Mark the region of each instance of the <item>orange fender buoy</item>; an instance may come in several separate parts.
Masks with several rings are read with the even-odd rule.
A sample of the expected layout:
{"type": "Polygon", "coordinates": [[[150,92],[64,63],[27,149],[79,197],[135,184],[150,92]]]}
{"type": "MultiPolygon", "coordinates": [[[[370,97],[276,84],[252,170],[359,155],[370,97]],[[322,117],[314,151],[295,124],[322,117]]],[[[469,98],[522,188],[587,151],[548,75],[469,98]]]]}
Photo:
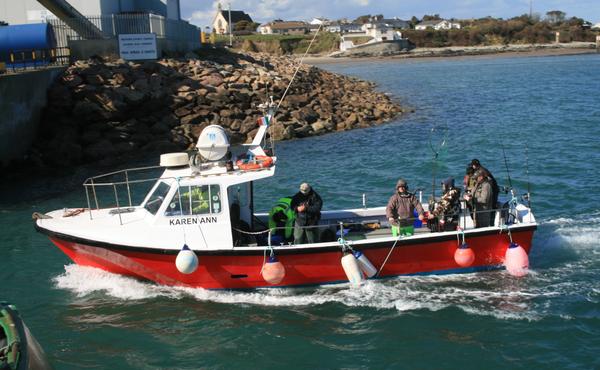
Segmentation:
{"type": "Polygon", "coordinates": [[[473,250],[465,243],[462,243],[456,250],[454,256],[455,261],[459,266],[464,267],[468,267],[472,265],[475,259],[475,255],[473,250]]]}
{"type": "Polygon", "coordinates": [[[278,261],[274,255],[271,255],[266,263],[263,265],[262,269],[261,274],[264,280],[268,283],[272,285],[278,284],[282,281],[285,276],[285,268],[282,263],[278,261]]]}

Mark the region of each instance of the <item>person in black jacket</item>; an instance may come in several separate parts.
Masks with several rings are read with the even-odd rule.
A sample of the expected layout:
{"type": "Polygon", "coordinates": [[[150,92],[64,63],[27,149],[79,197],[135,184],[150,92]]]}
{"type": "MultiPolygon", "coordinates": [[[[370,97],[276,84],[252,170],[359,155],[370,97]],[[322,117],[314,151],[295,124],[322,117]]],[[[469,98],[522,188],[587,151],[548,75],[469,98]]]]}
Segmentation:
{"type": "Polygon", "coordinates": [[[317,225],[320,219],[322,204],[322,199],[311,187],[308,183],[302,183],[299,192],[293,196],[290,206],[296,214],[296,217],[294,227],[294,244],[313,243],[317,243],[318,229],[315,227],[310,227],[317,225]]]}
{"type": "MultiPolygon", "coordinates": [[[[474,171],[475,172],[481,170],[489,182],[491,186],[492,190],[492,206],[491,204],[492,209],[496,209],[497,207],[499,192],[499,187],[496,180],[489,170],[481,165],[479,159],[473,159],[470,164],[474,171]]],[[[477,177],[473,174],[473,178],[477,184],[477,177]]]]}

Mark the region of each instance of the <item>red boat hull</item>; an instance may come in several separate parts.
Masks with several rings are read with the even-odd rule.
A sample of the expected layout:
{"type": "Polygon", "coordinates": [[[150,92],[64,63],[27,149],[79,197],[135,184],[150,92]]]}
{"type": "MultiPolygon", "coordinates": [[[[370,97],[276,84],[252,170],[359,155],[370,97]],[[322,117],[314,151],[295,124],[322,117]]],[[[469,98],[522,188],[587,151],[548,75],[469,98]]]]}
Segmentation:
{"type": "MultiPolygon", "coordinates": [[[[83,240],[37,228],[41,232],[48,234],[53,243],[78,265],[96,267],[110,272],[149,280],[160,284],[196,287],[211,289],[239,289],[272,286],[265,282],[260,273],[264,260],[263,251],[237,249],[229,251],[195,251],[199,259],[199,265],[196,271],[188,275],[180,273],[175,266],[176,250],[128,247],[83,240]]],[[[475,253],[475,261],[470,267],[462,268],[454,262],[454,254],[458,244],[455,236],[445,236],[423,239],[400,239],[378,277],[419,274],[437,274],[460,273],[501,268],[510,239],[506,233],[500,234],[496,231],[467,233],[466,241],[475,253]]],[[[339,259],[343,256],[338,248],[328,248],[276,249],[277,258],[285,267],[285,277],[277,286],[290,286],[313,285],[348,281],[339,259]]],[[[394,242],[374,242],[359,248],[376,268],[380,269],[394,242]]],[[[512,239],[529,253],[535,226],[512,230],[512,239]]]]}

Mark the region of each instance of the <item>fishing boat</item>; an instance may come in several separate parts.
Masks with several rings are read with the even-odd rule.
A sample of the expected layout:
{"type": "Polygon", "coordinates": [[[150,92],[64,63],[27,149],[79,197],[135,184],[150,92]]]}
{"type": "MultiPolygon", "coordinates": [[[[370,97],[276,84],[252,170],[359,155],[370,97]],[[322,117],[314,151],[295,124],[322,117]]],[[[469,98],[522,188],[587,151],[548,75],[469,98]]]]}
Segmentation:
{"type": "Polygon", "coordinates": [[[517,201],[514,189],[505,207],[493,211],[493,226],[476,228],[468,207],[462,202],[458,226],[455,230],[438,232],[415,219],[413,235],[396,235],[386,216],[385,206],[323,211],[317,229],[318,243],[297,244],[290,238],[294,212],[286,208],[290,203],[273,201],[287,218],[282,222],[274,222],[273,213],[255,213],[254,186],[276,174],[277,158],[269,152],[265,140],[271,115],[266,114],[259,121],[259,129],[252,143],[236,148],[230,147],[226,132],[219,126],[207,126],[199,137],[194,153],[172,153],[161,155],[162,174],[156,178],[135,178],[135,173],[143,173],[156,167],[129,169],[89,178],[83,183],[88,205],[84,208],[66,208],[35,216],[35,229],[44,234],[75,263],[166,285],[222,289],[239,289],[276,286],[288,287],[346,282],[359,283],[368,278],[387,278],[401,275],[466,273],[507,267],[516,276],[525,275],[528,264],[527,258],[537,224],[529,206],[523,199],[517,201]],[[153,185],[140,203],[133,202],[132,188],[150,180],[153,185]],[[111,194],[111,207],[101,207],[101,189],[111,194]]]}
{"type": "Polygon", "coordinates": [[[43,350],[24,322],[15,306],[4,302],[0,302],[0,369],[23,370],[29,369],[36,370],[50,370],[51,367],[43,350]]]}

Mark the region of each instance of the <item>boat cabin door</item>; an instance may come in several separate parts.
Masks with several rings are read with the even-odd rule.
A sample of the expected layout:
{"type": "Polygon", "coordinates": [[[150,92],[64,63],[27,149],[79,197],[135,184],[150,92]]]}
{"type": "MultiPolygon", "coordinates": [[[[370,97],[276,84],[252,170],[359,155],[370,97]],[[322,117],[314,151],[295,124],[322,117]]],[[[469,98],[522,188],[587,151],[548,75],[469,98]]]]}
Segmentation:
{"type": "MultiPolygon", "coordinates": [[[[232,226],[232,229],[244,230],[245,231],[250,231],[252,227],[252,217],[253,211],[251,195],[251,183],[249,182],[232,185],[228,187],[228,193],[229,209],[232,226]]],[[[234,239],[234,245],[236,242],[234,239]]]]}

